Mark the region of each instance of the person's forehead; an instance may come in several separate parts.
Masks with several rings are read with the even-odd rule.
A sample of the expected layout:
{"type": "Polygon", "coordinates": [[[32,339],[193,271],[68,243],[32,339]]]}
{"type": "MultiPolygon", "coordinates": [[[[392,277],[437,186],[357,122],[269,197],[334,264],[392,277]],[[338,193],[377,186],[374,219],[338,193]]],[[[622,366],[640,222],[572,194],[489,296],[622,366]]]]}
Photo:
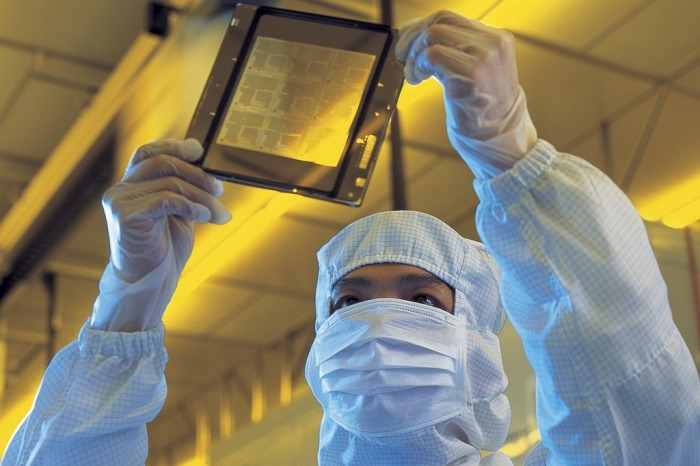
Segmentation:
{"type": "Polygon", "coordinates": [[[362,266],[353,270],[342,277],[333,285],[334,289],[350,284],[355,285],[370,285],[377,282],[396,281],[402,281],[407,284],[411,280],[446,285],[443,281],[429,272],[421,268],[407,264],[391,263],[378,263],[362,266]]]}

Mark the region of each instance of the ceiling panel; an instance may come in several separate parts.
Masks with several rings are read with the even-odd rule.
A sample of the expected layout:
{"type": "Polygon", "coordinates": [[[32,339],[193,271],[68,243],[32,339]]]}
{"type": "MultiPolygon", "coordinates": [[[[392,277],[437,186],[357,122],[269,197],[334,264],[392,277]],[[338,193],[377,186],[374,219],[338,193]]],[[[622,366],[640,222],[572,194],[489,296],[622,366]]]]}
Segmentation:
{"type": "MultiPolygon", "coordinates": [[[[443,154],[450,154],[454,152],[446,136],[446,115],[441,103],[443,99],[443,90],[437,80],[431,79],[414,86],[405,85],[406,93],[409,98],[399,103],[399,114],[401,126],[401,138],[405,147],[431,152],[439,152],[443,154]]],[[[407,169],[411,169],[411,165],[406,164],[407,169]]],[[[409,177],[414,174],[409,172],[409,177]]],[[[415,169],[421,170],[420,166],[415,169]]]]}
{"type": "MultiPolygon", "coordinates": [[[[98,288],[94,280],[55,274],[54,279],[55,295],[53,296],[56,316],[60,321],[60,325],[69,325],[82,326],[90,315],[92,313],[84,310],[92,311],[92,307],[97,296],[98,288]]],[[[50,294],[49,290],[44,291],[48,299],[50,294]]]]}
{"type": "Polygon", "coordinates": [[[60,274],[99,277],[107,263],[109,256],[109,245],[106,222],[99,199],[95,199],[95,201],[88,204],[83,213],[76,218],[67,231],[60,239],[57,246],[53,249],[47,260],[48,268],[60,274]]]}
{"type": "Polygon", "coordinates": [[[231,284],[222,285],[218,283],[208,283],[201,284],[193,293],[186,296],[181,296],[176,309],[169,309],[166,313],[165,321],[169,329],[175,332],[183,334],[197,334],[207,337],[213,335],[221,324],[229,320],[237,308],[248,302],[253,302],[257,299],[258,293],[243,286],[238,286],[231,284]]]}
{"type": "Polygon", "coordinates": [[[543,49],[528,43],[522,43],[518,48],[520,81],[529,101],[535,104],[529,106],[530,113],[540,136],[559,146],[566,144],[581,134],[600,125],[601,121],[610,117],[652,89],[652,83],[618,72],[613,69],[588,62],[580,57],[566,55],[543,49]]]}
{"type": "Polygon", "coordinates": [[[608,161],[605,155],[606,151],[601,131],[599,131],[589,133],[586,137],[579,138],[575,143],[571,144],[566,147],[562,147],[561,150],[574,154],[586,160],[610,176],[614,173],[614,169],[608,161]]]}
{"type": "Polygon", "coordinates": [[[313,294],[308,294],[303,298],[287,294],[277,294],[269,292],[261,291],[253,295],[237,299],[229,307],[229,313],[225,321],[219,321],[216,329],[210,328],[216,337],[230,339],[235,341],[269,345],[283,340],[285,336],[302,327],[312,325],[315,315],[313,294]]]}
{"type": "Polygon", "coordinates": [[[628,168],[636,144],[643,130],[647,116],[653,103],[653,94],[642,98],[612,115],[597,128],[593,128],[573,142],[562,147],[562,149],[586,159],[600,169],[617,182],[621,182],[628,168]]]}
{"type": "Polygon", "coordinates": [[[48,303],[47,291],[39,276],[30,280],[23,281],[16,286],[1,303],[0,308],[7,319],[11,328],[16,328],[23,332],[33,332],[41,334],[46,332],[46,319],[48,303]],[[26,299],[29,295],[32,299],[26,299]]]}
{"type": "Polygon", "coordinates": [[[694,99],[686,97],[674,92],[670,92],[665,102],[657,123],[653,130],[649,144],[640,163],[635,177],[630,187],[629,194],[632,199],[645,199],[654,194],[662,191],[669,186],[681,183],[690,178],[700,176],[700,133],[697,128],[700,120],[700,99],[694,99]]]}
{"type": "Polygon", "coordinates": [[[32,72],[35,77],[54,82],[58,84],[77,89],[81,89],[90,94],[96,93],[99,88],[109,75],[112,69],[110,66],[100,65],[69,58],[36,52],[33,57],[32,72]]]}
{"type": "Polygon", "coordinates": [[[0,87],[0,122],[5,115],[8,106],[21,86],[27,74],[31,68],[32,58],[30,54],[22,50],[4,45],[0,41],[0,82],[3,84],[0,87]]]}
{"type": "MultiPolygon", "coordinates": [[[[678,77],[677,82],[680,85],[693,90],[697,96],[700,96],[700,55],[693,66],[689,67],[689,69],[678,77]]],[[[698,53],[700,54],[700,50],[698,53]]]]}
{"type": "MultiPolygon", "coordinates": [[[[673,284],[669,297],[670,303],[673,310],[674,318],[681,334],[691,349],[700,348],[700,334],[697,330],[698,324],[697,316],[692,313],[680,312],[685,307],[684,296],[691,295],[695,284],[688,278],[688,272],[692,266],[692,257],[688,253],[689,249],[697,253],[700,249],[700,230],[697,223],[685,230],[670,229],[659,223],[647,223],[647,230],[660,264],[661,271],[667,283],[673,284]]],[[[700,358],[696,356],[696,362],[700,362],[700,358]]]]}
{"type": "MultiPolygon", "coordinates": [[[[229,339],[206,337],[193,337],[189,335],[184,335],[169,329],[166,338],[170,347],[168,351],[171,361],[168,365],[168,376],[180,384],[190,385],[190,389],[194,390],[209,383],[216,381],[220,378],[221,374],[226,372],[240,360],[249,358],[257,352],[256,346],[251,344],[241,345],[229,339]],[[203,359],[202,355],[212,355],[203,359]]],[[[200,312],[200,316],[204,314],[200,312]]]]}
{"type": "Polygon", "coordinates": [[[244,254],[240,255],[226,265],[215,275],[223,280],[227,279],[247,283],[251,282],[296,293],[312,293],[315,287],[316,259],[316,251],[337,231],[335,227],[319,223],[309,229],[308,225],[293,218],[283,217],[275,221],[273,227],[261,233],[254,244],[244,254]]]}
{"type": "Polygon", "coordinates": [[[23,87],[10,109],[10,113],[0,122],[0,152],[22,155],[35,162],[43,161],[76,119],[87,102],[86,95],[83,91],[68,88],[38,79],[30,79],[23,87]]]}
{"type": "Polygon", "coordinates": [[[7,384],[3,401],[3,410],[11,408],[14,403],[25,398],[28,394],[28,390],[34,390],[41,378],[47,362],[47,355],[45,349],[41,347],[35,347],[28,352],[22,351],[16,353],[11,344],[9,346],[8,353],[24,357],[16,360],[20,363],[8,377],[7,384]]]}
{"type": "Polygon", "coordinates": [[[410,171],[412,167],[418,166],[422,169],[415,175],[411,177],[408,183],[408,208],[425,212],[447,221],[454,215],[455,204],[468,205],[476,205],[476,198],[472,185],[473,176],[460,157],[456,154],[433,154],[409,149],[405,151],[405,157],[406,165],[410,171]]]}
{"type": "Polygon", "coordinates": [[[457,0],[402,0],[394,10],[395,26],[398,27],[405,21],[428,15],[440,10],[452,10],[466,16],[473,18],[481,18],[495,6],[499,4],[501,0],[475,0],[471,1],[457,0]]]}
{"type": "Polygon", "coordinates": [[[606,0],[540,0],[536,1],[502,0],[483,19],[488,23],[574,50],[584,51],[593,43],[643,8],[650,4],[654,0],[630,0],[622,2],[613,2],[606,0]]]}
{"type": "Polygon", "coordinates": [[[59,2],[48,0],[3,2],[3,13],[0,17],[0,39],[10,38],[13,43],[40,50],[100,64],[114,65],[146,24],[146,6],[148,2],[144,0],[121,0],[117,2],[102,0],[91,1],[77,0],[67,0],[59,2]]]}
{"type": "Polygon", "coordinates": [[[592,55],[605,60],[650,76],[661,77],[669,77],[700,56],[700,29],[697,25],[700,21],[700,3],[696,0],[657,0],[648,7],[619,27],[591,50],[592,55]]]}
{"type": "Polygon", "coordinates": [[[612,170],[610,174],[616,182],[622,183],[631,168],[632,158],[639,145],[644,133],[650,113],[653,109],[653,106],[657,95],[656,93],[641,100],[633,105],[620,115],[610,121],[610,125],[609,146],[608,150],[610,154],[612,170]]]}
{"type": "Polygon", "coordinates": [[[40,163],[18,154],[8,153],[0,153],[0,182],[5,183],[11,187],[22,187],[28,183],[34,175],[39,167],[40,163]]]}
{"type": "MultiPolygon", "coordinates": [[[[23,183],[15,183],[11,181],[4,181],[0,186],[0,215],[4,216],[5,214],[19,197],[22,189],[23,183]]],[[[3,162],[0,158],[0,171],[2,168],[3,162]]]]}

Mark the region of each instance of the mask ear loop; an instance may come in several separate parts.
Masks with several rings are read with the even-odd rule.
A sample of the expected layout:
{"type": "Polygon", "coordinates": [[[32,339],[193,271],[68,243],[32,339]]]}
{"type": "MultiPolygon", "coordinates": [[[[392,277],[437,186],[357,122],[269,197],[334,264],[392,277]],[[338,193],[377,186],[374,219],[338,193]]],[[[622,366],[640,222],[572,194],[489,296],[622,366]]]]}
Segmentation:
{"type": "MultiPolygon", "coordinates": [[[[473,409],[471,403],[470,394],[467,389],[467,382],[469,362],[468,341],[467,320],[463,313],[459,315],[455,315],[459,323],[459,329],[457,333],[458,354],[457,365],[458,365],[456,378],[460,395],[459,405],[463,415],[468,410],[473,409]]],[[[455,292],[455,300],[457,299],[455,292]]],[[[455,312],[458,310],[455,307],[455,312]]]]}

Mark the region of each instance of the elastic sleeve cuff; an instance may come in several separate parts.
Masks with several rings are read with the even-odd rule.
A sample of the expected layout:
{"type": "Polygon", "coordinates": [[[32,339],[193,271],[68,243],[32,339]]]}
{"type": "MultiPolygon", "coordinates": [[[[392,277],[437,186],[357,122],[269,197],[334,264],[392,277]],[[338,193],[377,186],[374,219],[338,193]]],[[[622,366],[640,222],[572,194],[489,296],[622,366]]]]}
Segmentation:
{"type": "Polygon", "coordinates": [[[137,359],[163,350],[165,329],[162,323],[149,330],[132,332],[123,332],[107,331],[91,327],[89,319],[81,330],[78,337],[78,345],[81,356],[86,357],[92,356],[115,357],[130,359],[137,359]]]}
{"type": "Polygon", "coordinates": [[[504,202],[508,203],[521,197],[523,191],[528,189],[541,175],[547,169],[551,166],[558,154],[556,150],[549,142],[540,139],[528,153],[510,169],[491,179],[478,178],[474,180],[474,187],[478,197],[483,202],[504,202]],[[498,198],[494,193],[498,191],[498,198]]]}

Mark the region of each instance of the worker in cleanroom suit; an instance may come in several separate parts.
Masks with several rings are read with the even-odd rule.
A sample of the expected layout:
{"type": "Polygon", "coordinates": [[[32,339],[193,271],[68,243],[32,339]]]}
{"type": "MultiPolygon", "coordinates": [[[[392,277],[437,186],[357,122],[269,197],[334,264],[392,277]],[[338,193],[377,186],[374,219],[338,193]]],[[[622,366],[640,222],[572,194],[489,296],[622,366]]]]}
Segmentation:
{"type": "MultiPolygon", "coordinates": [[[[402,27],[397,53],[412,84],[434,75],[444,86],[449,137],[454,147],[476,175],[474,186],[481,200],[476,221],[486,247],[462,239],[433,217],[407,212],[379,214],[350,225],[321,250],[317,308],[317,335],[307,362],[307,379],[324,409],[319,456],[322,464],[509,464],[505,455],[481,456],[480,451],[498,449],[506,435],[510,417],[496,336],[503,321],[496,292],[496,279],[502,304],[520,335],[537,377],[537,416],[542,439],[525,464],[574,465],[694,465],[700,456],[700,379],[689,352],[672,321],[665,288],[641,222],[627,199],[604,175],[580,159],[559,152],[536,136],[517,79],[512,36],[444,11],[402,27]]],[[[48,368],[33,409],[11,441],[2,464],[107,465],[143,464],[147,453],[146,423],[158,414],[165,397],[163,330],[161,318],[192,247],[193,222],[225,223],[231,216],[216,199],[222,185],[188,162],[201,157],[201,147],[193,141],[168,140],[147,144],[136,151],[122,181],[108,191],[104,199],[112,252],[92,314],[76,341],[60,351],[48,368]]]]}
{"type": "Polygon", "coordinates": [[[350,224],[320,250],[316,307],[316,337],[307,360],[306,377],[324,412],[320,433],[319,464],[445,465],[450,464],[510,464],[510,460],[499,453],[481,458],[480,450],[495,451],[505,442],[511,413],[504,393],[506,383],[496,336],[504,322],[497,291],[521,339],[537,377],[537,418],[543,441],[529,454],[526,464],[607,465],[700,465],[700,382],[691,356],[673,322],[663,282],[641,222],[628,200],[605,176],[582,160],[557,152],[546,142],[538,141],[517,81],[511,36],[449,13],[442,12],[403,26],[396,53],[406,64],[406,79],[414,84],[434,74],[443,84],[449,139],[476,176],[474,185],[481,202],[476,215],[480,235],[502,269],[501,278],[484,246],[464,239],[438,219],[416,212],[383,212],[350,224]],[[420,284],[406,290],[399,285],[424,270],[453,290],[452,302],[437,285],[420,284]]]}
{"type": "MultiPolygon", "coordinates": [[[[495,451],[504,444],[510,425],[510,406],[504,393],[507,383],[503,370],[498,336],[506,317],[499,298],[497,266],[483,245],[463,238],[440,220],[419,212],[400,211],[375,214],[351,224],[322,248],[318,255],[320,268],[317,290],[317,334],[307,361],[307,380],[324,409],[320,438],[319,464],[380,464],[417,465],[479,464],[481,450],[495,451]]],[[[495,462],[495,455],[487,464],[512,464],[505,455],[495,462]]]]}

